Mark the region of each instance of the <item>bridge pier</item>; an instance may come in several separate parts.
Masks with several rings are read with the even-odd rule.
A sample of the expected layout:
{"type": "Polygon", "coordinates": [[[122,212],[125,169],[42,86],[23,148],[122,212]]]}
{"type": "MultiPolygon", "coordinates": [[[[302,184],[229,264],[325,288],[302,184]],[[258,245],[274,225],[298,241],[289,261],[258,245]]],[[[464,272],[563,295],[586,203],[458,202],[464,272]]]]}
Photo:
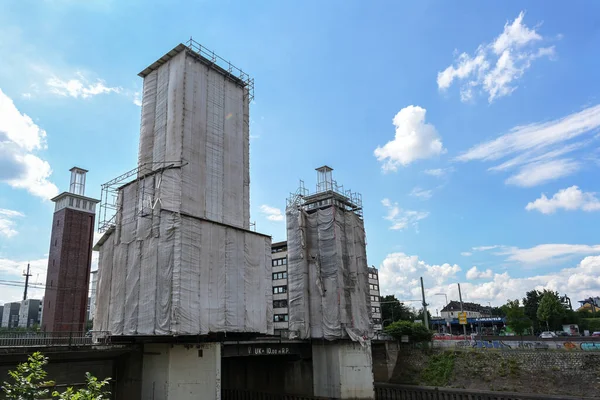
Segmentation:
{"type": "Polygon", "coordinates": [[[356,342],[344,341],[312,343],[313,380],[313,386],[314,396],[339,399],[374,399],[374,387],[371,348],[371,344],[368,340],[364,346],[356,342]]]}
{"type": "Polygon", "coordinates": [[[196,345],[172,344],[144,344],[142,367],[142,400],[219,400],[221,396],[221,343],[204,343],[196,345]]]}

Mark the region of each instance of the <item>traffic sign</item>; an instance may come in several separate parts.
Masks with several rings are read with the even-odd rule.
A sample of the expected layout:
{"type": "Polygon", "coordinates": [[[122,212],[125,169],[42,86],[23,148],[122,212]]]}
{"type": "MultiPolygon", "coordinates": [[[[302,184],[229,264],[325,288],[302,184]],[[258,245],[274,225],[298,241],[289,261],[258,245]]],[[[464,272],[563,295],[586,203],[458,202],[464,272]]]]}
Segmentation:
{"type": "Polygon", "coordinates": [[[467,313],[465,312],[459,312],[458,314],[459,324],[464,325],[468,324],[467,323],[467,313]]]}

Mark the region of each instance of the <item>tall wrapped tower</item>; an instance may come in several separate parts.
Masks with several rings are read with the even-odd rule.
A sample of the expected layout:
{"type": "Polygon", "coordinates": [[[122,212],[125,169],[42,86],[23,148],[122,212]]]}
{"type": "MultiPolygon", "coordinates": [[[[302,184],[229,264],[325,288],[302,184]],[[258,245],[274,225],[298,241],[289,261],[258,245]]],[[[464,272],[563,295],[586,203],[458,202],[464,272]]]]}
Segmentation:
{"type": "Polygon", "coordinates": [[[96,310],[94,330],[109,331],[113,335],[197,335],[212,332],[241,332],[272,333],[272,297],[270,279],[270,237],[249,230],[249,107],[253,91],[253,81],[243,72],[191,40],[187,45],[180,44],[140,73],[144,80],[138,168],[104,185],[99,228],[106,232],[96,246],[100,253],[96,310]],[[114,208],[114,218],[105,213],[114,208]],[[111,203],[111,193],[115,194],[116,202],[111,203]]]}

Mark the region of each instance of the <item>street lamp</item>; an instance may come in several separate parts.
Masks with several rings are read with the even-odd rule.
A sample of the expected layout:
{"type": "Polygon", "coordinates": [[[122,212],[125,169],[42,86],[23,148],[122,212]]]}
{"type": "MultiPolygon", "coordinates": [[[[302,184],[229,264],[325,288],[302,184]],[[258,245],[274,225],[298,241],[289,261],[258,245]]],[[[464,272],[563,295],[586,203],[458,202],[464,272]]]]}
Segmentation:
{"type": "Polygon", "coordinates": [[[446,300],[445,304],[447,307],[448,303],[447,298],[447,294],[445,293],[436,293],[433,295],[439,295],[439,296],[443,295],[445,298],[445,302],[446,300]]]}

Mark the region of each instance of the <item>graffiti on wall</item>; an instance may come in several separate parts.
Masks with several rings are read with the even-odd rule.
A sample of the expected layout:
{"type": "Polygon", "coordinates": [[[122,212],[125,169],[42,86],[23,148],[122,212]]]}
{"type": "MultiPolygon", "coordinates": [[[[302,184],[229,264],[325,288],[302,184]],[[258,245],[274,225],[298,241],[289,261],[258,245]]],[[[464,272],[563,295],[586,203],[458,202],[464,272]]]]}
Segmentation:
{"type": "Polygon", "coordinates": [[[440,347],[462,349],[489,349],[512,350],[555,350],[600,352],[600,342],[595,342],[587,341],[581,342],[552,340],[548,341],[535,341],[527,340],[523,341],[506,339],[502,340],[487,340],[473,339],[471,340],[448,340],[440,341],[434,340],[434,347],[440,347]]]}

